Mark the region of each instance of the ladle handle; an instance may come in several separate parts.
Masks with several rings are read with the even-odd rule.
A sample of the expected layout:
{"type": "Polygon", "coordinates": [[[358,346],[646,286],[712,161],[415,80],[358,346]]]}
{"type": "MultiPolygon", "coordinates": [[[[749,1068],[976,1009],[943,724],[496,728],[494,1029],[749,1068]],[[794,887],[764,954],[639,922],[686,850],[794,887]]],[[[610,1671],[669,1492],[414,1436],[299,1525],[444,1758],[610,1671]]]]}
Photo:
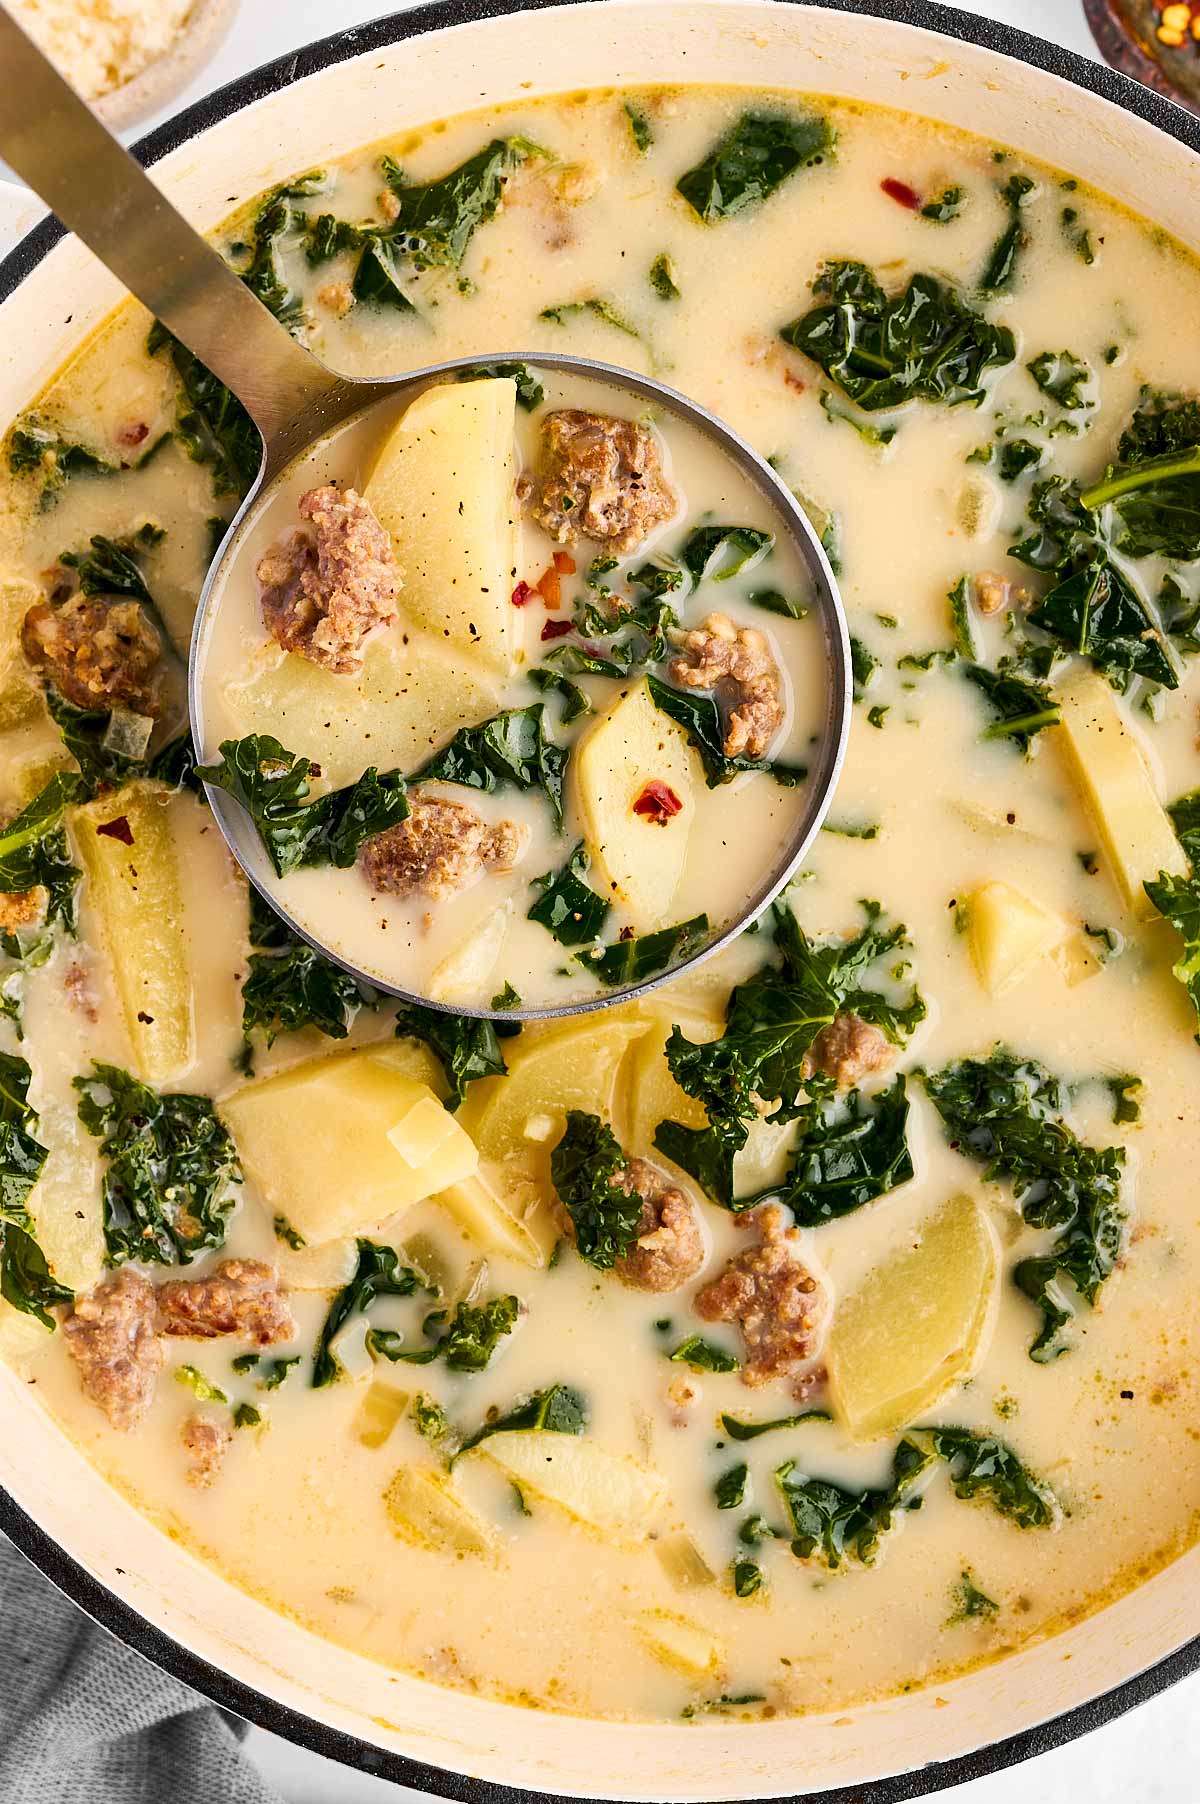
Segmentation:
{"type": "Polygon", "coordinates": [[[257,425],[268,446],[293,437],[299,416],[319,414],[344,385],[292,337],[164,195],[7,12],[0,5],[0,155],[121,282],[239,398],[257,425]]]}

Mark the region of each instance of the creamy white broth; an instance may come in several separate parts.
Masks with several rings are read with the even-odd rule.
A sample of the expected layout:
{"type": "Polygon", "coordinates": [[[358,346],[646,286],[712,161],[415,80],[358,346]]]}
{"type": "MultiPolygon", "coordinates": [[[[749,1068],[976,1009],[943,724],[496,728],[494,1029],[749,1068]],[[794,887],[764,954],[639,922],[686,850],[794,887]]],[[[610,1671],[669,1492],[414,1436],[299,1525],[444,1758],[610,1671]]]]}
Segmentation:
{"type": "MultiPolygon", "coordinates": [[[[528,1392],[565,1382],[587,1393],[590,1443],[654,1467],[669,1487],[654,1539],[631,1551],[533,1498],[525,1518],[495,1466],[470,1456],[455,1469],[464,1494],[497,1536],[487,1559],[420,1548],[394,1535],[382,1497],[397,1468],[439,1469],[408,1412],[378,1448],[356,1438],[368,1374],[312,1390],[306,1364],[340,1270],[323,1291],[292,1290],[296,1337],[265,1354],[303,1357],[277,1391],[230,1367],[244,1341],[174,1341],[147,1420],[122,1437],[83,1394],[62,1337],[6,1310],[5,1341],[63,1427],[151,1519],[247,1588],[332,1640],[435,1681],[545,1708],[619,1717],[673,1717],[724,1696],[754,1696],[744,1715],[835,1708],[948,1677],[1075,1620],[1174,1557],[1194,1537],[1196,1284],[1194,1014],[1170,971],[1180,940],[1165,924],[1133,919],[1056,732],[1038,734],[1032,757],[980,735],[991,716],[954,666],[897,667],[951,642],[946,593],[961,575],[991,571],[1044,587],[1004,552],[1022,533],[1030,478],[1008,486],[966,454],[1045,405],[1024,365],[1042,350],[1072,349],[1095,373],[1084,433],[1047,437],[1060,410],[1021,433],[1049,444],[1046,470],[1091,477],[1106,464],[1143,385],[1200,388],[1200,351],[1176,326],[1197,306],[1196,266],[1144,223],[1016,155],[913,118],[836,106],[837,158],[795,175],[764,207],[702,230],[670,191],[747,102],[741,93],[686,90],[643,96],[657,139],[636,157],[619,95],[609,92],[473,115],[396,148],[414,178],[440,174],[498,133],[521,132],[604,179],[572,206],[524,170],[467,252],[468,295],[443,271],[418,280],[426,316],[315,313],[314,345],[337,366],[379,372],[503,344],[570,348],[650,366],[647,350],[588,315],[559,328],[536,319],[543,307],[603,292],[642,327],[659,371],[742,430],[813,503],[836,514],[851,629],[882,663],[858,705],[832,824],[878,827],[872,840],[822,834],[791,900],[816,940],[852,931],[864,895],[906,924],[927,1013],[896,1060],[907,1073],[1009,1043],[1073,1085],[1068,1122],[1087,1145],[1126,1147],[1122,1197],[1132,1219],[1117,1270],[1071,1324],[1072,1350],[1046,1365],[1027,1357],[1037,1315],[1010,1279],[1014,1263],[1048,1241],[1021,1221],[1011,1190],[951,1147],[918,1080],[909,1078],[912,1180],[805,1237],[804,1257],[842,1303],[871,1268],[919,1240],[933,1210],[958,1193],[980,1200],[999,1253],[992,1313],[966,1380],[918,1417],[1000,1435],[1061,1500],[1059,1526],[1023,1532],[995,1510],[958,1500],[940,1470],[868,1567],[797,1560],[784,1539],[756,1545],[765,1587],[739,1599],[728,1582],[738,1524],[751,1509],[783,1525],[772,1473],[784,1460],[848,1487],[885,1484],[896,1434],[855,1446],[840,1422],[813,1421],[733,1446],[718,1414],[768,1419],[800,1410],[786,1379],[750,1391],[736,1373],[700,1375],[687,1427],[674,1423],[665,1350],[695,1331],[736,1349],[737,1329],[696,1318],[693,1284],[667,1297],[633,1291],[565,1249],[551,1270],[523,1265],[470,1237],[434,1202],[371,1230],[377,1242],[439,1246],[452,1294],[486,1256],[486,1292],[519,1295],[528,1311],[483,1373],[378,1364],[374,1377],[436,1396],[464,1430],[528,1392]],[[913,405],[882,450],[821,410],[822,375],[774,336],[811,303],[807,285],[827,257],[861,257],[892,289],[916,269],[972,284],[1007,217],[993,190],[1010,168],[1036,176],[1017,284],[985,307],[1019,334],[1018,354],[981,409],[913,405]],[[987,881],[1006,881],[1073,924],[1111,929],[1120,952],[1072,984],[1049,956],[999,997],[987,995],[972,964],[961,904],[987,881]],[[269,1422],[236,1433],[221,1477],[206,1491],[187,1484],[178,1431],[196,1399],[171,1374],[186,1361],[269,1422]],[[631,1621],[645,1609],[683,1618],[720,1645],[711,1671],[686,1675],[654,1655],[631,1621]],[[929,197],[960,184],[967,204],[948,226],[921,219],[879,190],[890,177],[929,197]],[[655,1551],[687,1533],[715,1580],[679,1590],[655,1551]],[[754,1483],[745,1510],[717,1511],[712,1484],[743,1458],[754,1483]],[[1141,1077],[1141,1120],[1117,1123],[1103,1078],[1141,1077]],[[683,299],[659,303],[644,272],[664,248],[673,258],[683,299]],[[1081,261],[1060,218],[1069,204],[1092,229],[1097,261],[1081,261]],[[961,1619],[963,1572],[998,1609],[961,1619]]],[[[80,940],[26,976],[25,1052],[51,1161],[31,1204],[40,1240],[60,1280],[82,1292],[102,1275],[96,1143],[76,1122],[71,1081],[94,1058],[133,1063],[85,886],[80,940]],[[63,977],[75,957],[86,962],[98,1019],[69,1003],[63,977]]],[[[215,505],[208,476],[172,444],[134,477],[71,480],[53,509],[31,513],[28,483],[10,485],[8,563],[33,582],[64,548],[156,518],[170,534],[146,570],[176,619],[200,585],[199,534],[215,505]]],[[[172,800],[197,1030],[193,1057],[164,1087],[233,1096],[246,947],[244,894],[211,822],[187,794],[172,800]]],[[[109,445],[130,396],[147,387],[169,422],[158,364],[140,358],[141,319],[97,339],[38,408],[109,445]]],[[[1133,695],[1118,705],[1166,801],[1196,784],[1195,677],[1189,665],[1154,720],[1133,695]]],[[[663,1010],[689,1024],[770,951],[756,935],[664,993],[663,1010]]],[[[4,742],[7,802],[26,801],[60,749],[49,724],[30,711],[4,742]]],[[[250,1183],[233,1213],[223,1254],[276,1259],[289,1286],[297,1266],[250,1183]]],[[[544,1141],[507,1172],[512,1206],[550,1243],[544,1141]]],[[[612,1094],[612,1126],[629,1152],[653,1153],[635,1137],[641,1067],[633,1039],[612,1094]]],[[[748,1238],[727,1212],[700,1198],[708,1280],[748,1238]]],[[[370,216],[379,179],[368,157],[321,203],[351,218],[370,216]]],[[[337,1048],[310,1030],[255,1049],[260,1076],[337,1048]]],[[[473,1132],[512,1075],[472,1084],[459,1119],[473,1132]]],[[[974,620],[983,662],[994,665],[1007,643],[1003,616],[974,620]]],[[[409,1300],[377,1305],[371,1321],[417,1333],[409,1300]]],[[[390,1035],[389,1015],[361,1011],[349,1044],[390,1035]]],[[[779,1178],[787,1145],[753,1175],[744,1164],[739,1191],[779,1178]]],[[[544,1028],[504,1043],[513,1067],[544,1028]]],[[[1154,561],[1137,570],[1153,595],[1154,561]]]]}
{"type": "MultiPolygon", "coordinates": [[[[474,808],[490,822],[514,821],[527,837],[514,869],[485,870],[455,895],[395,898],[374,888],[359,867],[299,870],[284,877],[276,893],[289,915],[335,953],[384,983],[479,1008],[510,984],[529,1008],[595,998],[605,986],[528,911],[540,893],[535,880],[558,872],[578,844],[590,858],[586,883],[611,903],[599,946],[704,916],[715,934],[744,913],[753,892],[782,864],[809,802],[807,784],[747,770],[709,788],[700,757],[686,752],[688,816],[658,825],[632,822],[644,837],[687,836],[679,881],[648,910],[631,906],[608,871],[581,804],[580,747],[608,711],[640,687],[641,665],[625,680],[567,673],[588,698],[590,713],[571,722],[554,694],[538,690],[528,673],[568,645],[605,655],[606,638],[585,632],[547,639],[586,604],[620,607],[641,597],[630,577],[651,562],[673,568],[692,531],[708,525],[749,527],[772,537],[737,570],[735,553],[719,554],[700,583],[669,597],[684,631],[717,613],[764,636],[781,679],[784,715],[765,756],[800,773],[814,760],[825,723],[830,669],[805,567],[782,518],[727,455],[693,429],[599,383],[533,368],[545,398],[534,411],[516,409],[518,468],[535,468],[543,423],[553,411],[571,407],[650,424],[677,504],[675,513],[588,585],[588,565],[607,548],[585,536],[573,542],[557,608],[549,610],[538,591],[512,609],[512,674],[488,670],[406,614],[401,587],[398,620],[370,636],[362,678],[320,670],[279,646],[263,624],[256,571],[263,553],[288,538],[302,493],[325,482],[367,490],[371,470],[404,407],[376,410],[305,455],[256,512],[217,594],[199,674],[207,746],[265,731],[321,768],[316,791],[353,783],[368,764],[415,773],[413,798],[435,795],[474,808]],[[454,784],[419,781],[419,768],[462,727],[541,701],[548,737],[569,749],[561,829],[540,789],[520,793],[507,783],[488,796],[454,784]],[[445,978],[499,911],[507,916],[503,937],[458,979],[445,978]],[[750,599],[763,589],[785,595],[805,619],[767,610],[750,599]],[[360,700],[384,701],[357,725],[360,700]]],[[[517,569],[507,576],[515,593],[527,593],[562,551],[525,511],[519,525],[517,569]]],[[[402,570],[406,543],[394,539],[402,570]]]]}

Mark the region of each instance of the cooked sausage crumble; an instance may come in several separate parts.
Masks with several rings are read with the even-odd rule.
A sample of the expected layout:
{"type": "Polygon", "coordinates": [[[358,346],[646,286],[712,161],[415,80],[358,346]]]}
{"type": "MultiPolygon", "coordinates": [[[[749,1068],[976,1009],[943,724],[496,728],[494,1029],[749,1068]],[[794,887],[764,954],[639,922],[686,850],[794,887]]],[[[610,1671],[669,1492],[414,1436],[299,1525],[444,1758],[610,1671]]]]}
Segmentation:
{"type": "Polygon", "coordinates": [[[714,691],[727,716],[723,749],[727,757],[763,758],[784,718],[782,678],[765,635],[751,627],[738,628],[724,613],[712,612],[700,627],[681,634],[677,640],[679,654],[668,664],[670,679],[686,688],[714,691]]]}
{"type": "Polygon", "coordinates": [[[756,1387],[792,1373],[819,1353],[831,1311],[831,1298],[823,1282],[802,1262],[800,1230],[785,1225],[784,1211],[777,1205],[770,1205],[743,1219],[741,1225],[758,1225],[763,1240],[730,1259],[723,1272],[697,1292],[695,1308],[703,1320],[737,1322],[748,1353],[740,1374],[747,1385],[756,1387]]]}
{"type": "Polygon", "coordinates": [[[395,623],[396,597],[400,584],[391,540],[369,504],[353,489],[328,484],[310,489],[300,498],[299,513],[314,526],[313,536],[301,529],[264,554],[257,567],[263,621],[279,645],[333,672],[346,675],[362,669],[365,640],[377,628],[395,623]]]}
{"type": "Polygon", "coordinates": [[[266,1346],[292,1337],[296,1326],[285,1296],[280,1293],[277,1275],[269,1265],[259,1260],[224,1259],[207,1276],[192,1280],[170,1280],[158,1290],[159,1329],[164,1335],[203,1338],[231,1335],[246,1336],[257,1346],[266,1346]]]}
{"type": "Polygon", "coordinates": [[[522,478],[519,492],[537,523],[557,543],[571,543],[583,537],[603,544],[618,555],[626,555],[640,545],[654,528],[675,516],[679,500],[666,480],[654,435],[635,422],[576,409],[562,409],[549,414],[543,422],[540,458],[535,476],[522,478]]]}
{"type": "Polygon", "coordinates": [[[84,1393],[103,1410],[114,1428],[127,1431],[138,1423],[149,1408],[165,1355],[157,1330],[157,1303],[154,1285],[128,1267],[77,1299],[61,1324],[67,1347],[78,1366],[84,1393]]]}
{"type": "Polygon", "coordinates": [[[642,1213],[636,1240],[627,1253],[613,1264],[614,1273],[628,1286],[650,1292],[671,1292],[694,1276],[703,1264],[706,1249],[694,1203],[657,1167],[641,1157],[634,1157],[613,1181],[614,1187],[642,1199],[642,1213]]]}
{"type": "Polygon", "coordinates": [[[186,1418],[181,1428],[181,1439],[190,1456],[186,1474],[189,1483],[199,1488],[208,1488],[219,1474],[233,1437],[233,1430],[229,1421],[211,1412],[195,1411],[186,1418]]]}
{"type": "Polygon", "coordinates": [[[51,682],[65,700],[82,709],[99,710],[120,706],[144,716],[156,717],[162,709],[163,647],[160,635],[136,600],[106,596],[76,594],[57,606],[46,600],[35,604],[24,616],[21,643],[28,663],[51,682]]]}
{"type": "Polygon", "coordinates": [[[895,1049],[878,1027],[868,1023],[851,1010],[839,1015],[817,1035],[803,1065],[803,1075],[807,1078],[820,1071],[835,1080],[839,1088],[849,1088],[857,1084],[866,1076],[886,1068],[895,1056],[895,1049]]]}
{"type": "Polygon", "coordinates": [[[360,861],[367,881],[377,892],[404,897],[422,893],[434,899],[444,898],[467,886],[485,869],[504,871],[514,868],[529,841],[529,828],[507,819],[492,825],[468,805],[438,797],[412,796],[408,818],[365,842],[360,861]]]}

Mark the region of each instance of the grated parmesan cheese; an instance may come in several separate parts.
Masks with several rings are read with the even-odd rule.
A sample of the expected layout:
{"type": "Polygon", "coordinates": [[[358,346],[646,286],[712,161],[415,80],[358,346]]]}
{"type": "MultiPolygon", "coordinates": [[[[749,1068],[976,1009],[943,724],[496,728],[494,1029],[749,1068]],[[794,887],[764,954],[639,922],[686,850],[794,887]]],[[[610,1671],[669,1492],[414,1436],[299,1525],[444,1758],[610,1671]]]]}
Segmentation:
{"type": "Polygon", "coordinates": [[[86,99],[94,100],[126,84],[171,47],[193,8],[194,0],[9,0],[10,10],[55,63],[61,72],[86,99]]]}

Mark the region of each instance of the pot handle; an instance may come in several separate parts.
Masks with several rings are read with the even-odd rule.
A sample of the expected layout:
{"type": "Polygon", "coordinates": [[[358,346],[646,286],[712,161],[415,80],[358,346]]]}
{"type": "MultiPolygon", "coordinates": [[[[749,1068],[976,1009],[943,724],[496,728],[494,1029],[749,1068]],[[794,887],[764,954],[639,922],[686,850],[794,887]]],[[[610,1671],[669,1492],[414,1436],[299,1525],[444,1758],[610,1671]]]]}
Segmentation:
{"type": "Polygon", "coordinates": [[[219,255],[170,203],[131,154],[112,135],[4,8],[0,5],[0,155],[123,284],[235,394],[252,417],[268,445],[287,434],[300,415],[329,402],[346,385],[294,339],[219,255]]]}

